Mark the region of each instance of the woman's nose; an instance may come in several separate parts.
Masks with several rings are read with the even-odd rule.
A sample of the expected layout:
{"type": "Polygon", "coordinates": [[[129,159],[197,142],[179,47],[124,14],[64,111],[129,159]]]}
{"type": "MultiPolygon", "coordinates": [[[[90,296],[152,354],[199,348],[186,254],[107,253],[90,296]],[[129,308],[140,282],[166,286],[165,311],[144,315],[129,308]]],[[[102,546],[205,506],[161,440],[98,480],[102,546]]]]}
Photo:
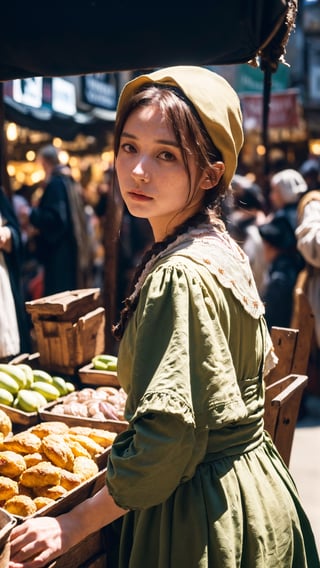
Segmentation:
{"type": "Polygon", "coordinates": [[[142,161],[140,160],[135,166],[132,171],[132,175],[136,180],[146,182],[150,181],[150,177],[148,171],[147,173],[146,164],[142,161]]]}

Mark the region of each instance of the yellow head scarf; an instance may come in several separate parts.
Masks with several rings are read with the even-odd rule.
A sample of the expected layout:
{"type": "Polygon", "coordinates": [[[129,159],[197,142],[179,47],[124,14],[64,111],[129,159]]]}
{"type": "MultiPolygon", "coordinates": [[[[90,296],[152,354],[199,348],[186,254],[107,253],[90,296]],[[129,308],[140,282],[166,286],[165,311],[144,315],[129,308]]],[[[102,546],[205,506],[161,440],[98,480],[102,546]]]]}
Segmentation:
{"type": "Polygon", "coordinates": [[[142,85],[148,83],[160,83],[180,87],[184,94],[192,103],[196,109],[209,135],[217,149],[221,152],[225,166],[225,172],[223,178],[228,187],[236,170],[239,153],[243,143],[242,117],[239,98],[233,89],[225,79],[212,71],[202,67],[192,66],[175,66],[158,70],[152,73],[140,76],[128,82],[123,89],[119,99],[118,106],[118,111],[142,85]]]}

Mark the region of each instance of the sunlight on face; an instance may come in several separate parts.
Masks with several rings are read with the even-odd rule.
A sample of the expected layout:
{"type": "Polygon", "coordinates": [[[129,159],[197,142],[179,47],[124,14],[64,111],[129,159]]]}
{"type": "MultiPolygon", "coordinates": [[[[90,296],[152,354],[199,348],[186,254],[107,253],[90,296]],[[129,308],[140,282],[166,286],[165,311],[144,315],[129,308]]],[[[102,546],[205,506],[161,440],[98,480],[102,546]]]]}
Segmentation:
{"type": "MultiPolygon", "coordinates": [[[[189,178],[183,160],[182,155],[172,130],[163,117],[158,105],[140,107],[131,113],[126,122],[121,136],[119,152],[116,161],[116,166],[119,183],[122,196],[131,214],[137,217],[149,219],[156,240],[161,240],[178,225],[199,210],[204,193],[201,189],[194,190],[190,199],[189,178]]],[[[194,159],[190,158],[189,165],[191,176],[192,185],[196,176],[196,167],[194,159]]]]}

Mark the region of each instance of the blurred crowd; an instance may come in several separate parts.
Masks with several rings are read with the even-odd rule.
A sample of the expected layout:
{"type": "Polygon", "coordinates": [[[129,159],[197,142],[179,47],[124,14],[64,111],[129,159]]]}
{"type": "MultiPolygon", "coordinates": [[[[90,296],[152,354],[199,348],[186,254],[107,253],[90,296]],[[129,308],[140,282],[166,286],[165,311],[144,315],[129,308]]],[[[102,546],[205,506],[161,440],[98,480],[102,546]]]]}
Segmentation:
{"type": "Polygon", "coordinates": [[[229,230],[249,257],[258,290],[265,305],[265,315],[269,330],[273,327],[299,328],[303,332],[303,326],[313,322],[314,326],[311,345],[305,345],[306,350],[310,349],[309,365],[306,373],[309,379],[301,410],[301,415],[309,409],[319,417],[320,413],[320,162],[313,158],[304,162],[299,170],[285,165],[271,172],[268,179],[268,191],[263,191],[261,187],[244,176],[236,175],[233,180],[233,196],[227,223],[229,230]],[[299,313],[303,306],[298,300],[297,292],[304,295],[310,313],[299,313]]]}
{"type": "MultiPolygon", "coordinates": [[[[118,190],[111,166],[107,169],[97,189],[95,201],[88,200],[85,189],[71,177],[71,169],[60,163],[57,149],[49,145],[40,150],[37,157],[45,175],[40,191],[28,196],[18,191],[11,200],[1,190],[0,209],[0,269],[2,273],[0,293],[0,320],[2,333],[0,340],[0,359],[5,360],[30,348],[30,324],[25,313],[24,302],[67,290],[97,286],[103,291],[105,283],[105,256],[108,249],[108,226],[114,222],[112,205],[118,190]]],[[[315,158],[310,158],[297,169],[282,163],[272,168],[264,188],[250,175],[239,172],[233,178],[224,214],[227,229],[249,257],[258,290],[265,304],[267,326],[291,327],[293,322],[295,291],[298,281],[308,299],[315,323],[312,351],[312,393],[320,399],[319,355],[320,349],[320,162],[315,158]]],[[[152,233],[147,221],[133,218],[123,206],[117,251],[117,310],[119,314],[127,293],[131,277],[144,252],[152,242],[152,233]]]]}

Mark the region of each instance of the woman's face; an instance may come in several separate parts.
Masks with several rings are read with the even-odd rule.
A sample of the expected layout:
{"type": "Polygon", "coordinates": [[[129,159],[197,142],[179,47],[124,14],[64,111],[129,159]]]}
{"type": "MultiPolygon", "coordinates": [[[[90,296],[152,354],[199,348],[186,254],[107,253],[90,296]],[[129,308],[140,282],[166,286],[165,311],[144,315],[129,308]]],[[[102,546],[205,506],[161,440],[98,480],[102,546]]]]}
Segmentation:
{"type": "Polygon", "coordinates": [[[168,126],[158,105],[138,107],[131,113],[124,126],[121,137],[119,150],[116,160],[116,170],[122,196],[131,214],[137,217],[149,219],[156,241],[163,240],[167,234],[172,232],[174,228],[196,213],[200,209],[205,190],[203,181],[205,173],[194,190],[197,171],[194,158],[189,158],[189,167],[191,178],[191,198],[188,173],[183,162],[183,158],[172,129],[168,126]]]}
{"type": "Polygon", "coordinates": [[[286,203],[282,195],[281,190],[277,184],[270,183],[270,192],[269,197],[271,202],[274,209],[275,210],[277,210],[283,207],[286,203]]]}

